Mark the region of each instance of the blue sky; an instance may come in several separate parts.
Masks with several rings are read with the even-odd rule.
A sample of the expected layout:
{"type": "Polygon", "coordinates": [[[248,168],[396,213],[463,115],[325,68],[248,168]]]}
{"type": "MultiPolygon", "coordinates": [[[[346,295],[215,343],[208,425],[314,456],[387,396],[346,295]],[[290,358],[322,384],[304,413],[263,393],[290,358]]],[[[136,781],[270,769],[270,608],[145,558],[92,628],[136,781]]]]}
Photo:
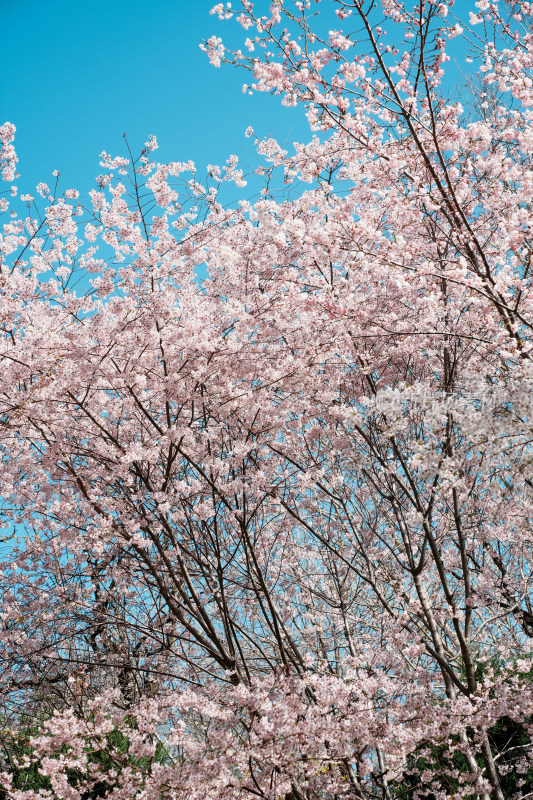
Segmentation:
{"type": "MultiPolygon", "coordinates": [[[[19,189],[30,192],[40,180],[51,182],[53,169],[61,171],[61,188],[77,188],[84,194],[94,186],[94,178],[100,171],[98,155],[104,149],[114,155],[125,154],[122,136],[125,132],[135,153],[150,134],[155,134],[159,142],[158,160],[195,161],[202,177],[207,163],[223,163],[230,154],[237,154],[244,167],[258,165],[251,140],[243,135],[250,123],[261,137],[273,134],[280,142],[306,141],[310,134],[302,109],[282,108],[279,99],[263,94],[250,96],[241,92],[247,73],[228,66],[215,70],[199,47],[200,42],[214,33],[241,47],[244,33],[234,21],[224,23],[208,13],[215,0],[81,0],[0,0],[2,11],[2,53],[4,66],[0,78],[0,122],[9,120],[17,126],[16,146],[19,156],[19,189]]],[[[472,5],[472,0],[460,0],[464,10],[472,5]]],[[[452,65],[452,81],[461,79],[452,65]]]]}
{"type": "Polygon", "coordinates": [[[29,191],[39,180],[50,181],[53,169],[60,170],[62,188],[75,187],[86,193],[100,171],[98,155],[104,149],[115,155],[124,153],[122,135],[125,131],[135,152],[151,133],[156,135],[160,144],[158,160],[194,160],[201,169],[208,163],[222,163],[234,152],[244,164],[257,165],[251,141],[243,135],[249,123],[262,135],[275,135],[281,142],[307,138],[308,130],[302,111],[282,108],[278,99],[263,95],[249,96],[242,93],[245,74],[228,66],[215,70],[199,47],[200,42],[214,33],[236,41],[237,27],[233,22],[222,23],[208,13],[215,0],[77,0],[2,0],[2,54],[4,66],[0,79],[0,119],[17,125],[16,146],[19,157],[20,188],[29,191]]]}

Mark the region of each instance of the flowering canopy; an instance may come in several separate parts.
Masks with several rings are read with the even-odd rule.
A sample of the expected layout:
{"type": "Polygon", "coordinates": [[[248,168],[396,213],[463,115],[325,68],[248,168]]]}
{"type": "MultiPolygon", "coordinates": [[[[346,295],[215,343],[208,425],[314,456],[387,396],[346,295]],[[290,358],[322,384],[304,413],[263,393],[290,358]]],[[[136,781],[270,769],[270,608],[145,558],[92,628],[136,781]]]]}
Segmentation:
{"type": "Polygon", "coordinates": [[[247,186],[235,157],[201,184],[191,163],[157,163],[153,136],[137,158],[102,155],[103,172],[87,203],[74,191],[38,184],[40,199],[17,193],[13,124],[1,126],[2,177],[11,187],[0,207],[7,217],[0,242],[2,303],[1,474],[7,535],[23,537],[4,564],[0,682],[6,725],[21,726],[32,707],[41,709],[28,754],[4,773],[11,800],[109,798],[322,800],[408,797],[523,797],[531,790],[533,465],[531,407],[533,379],[532,192],[533,35],[528,27],[532,4],[479,2],[466,20],[455,18],[453,3],[343,0],[278,0],[269,7],[242,0],[239,12],[221,3],[212,12],[246,30],[245,51],[229,52],[217,36],[202,45],[215,67],[228,60],[248,70],[247,91],[268,91],[306,109],[313,137],[290,153],[272,139],[255,139],[264,188],[258,201],[224,207],[219,190],[226,181],[247,186]],[[442,90],[450,39],[478,69],[480,100],[469,113],[442,90]],[[40,789],[20,784],[33,762],[45,781],[40,789]],[[293,187],[290,199],[275,187],[293,187]]]}

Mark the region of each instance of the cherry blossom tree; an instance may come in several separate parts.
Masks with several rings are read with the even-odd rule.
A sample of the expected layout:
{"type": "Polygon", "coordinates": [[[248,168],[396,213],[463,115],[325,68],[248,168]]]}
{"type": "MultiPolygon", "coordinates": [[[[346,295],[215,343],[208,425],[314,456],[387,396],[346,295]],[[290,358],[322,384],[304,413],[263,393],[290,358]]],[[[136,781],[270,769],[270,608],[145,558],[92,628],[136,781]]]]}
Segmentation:
{"type": "Polygon", "coordinates": [[[245,91],[267,91],[306,111],[312,139],[289,150],[248,130],[261,160],[253,181],[264,181],[259,201],[246,200],[246,179],[234,155],[201,182],[191,162],[158,163],[152,136],[139,154],[101,155],[102,174],[89,198],[40,183],[35,197],[17,191],[13,124],[1,126],[5,224],[2,235],[2,517],[10,555],[2,566],[1,693],[5,728],[29,730],[14,768],[6,761],[4,778],[10,800],[113,798],[332,800],[336,798],[525,798],[533,791],[532,729],[533,299],[531,279],[533,108],[531,4],[479,1],[460,20],[452,3],[344,0],[241,2],[239,10],[219,3],[212,13],[245,29],[244,50],[229,51],[217,36],[202,45],[215,68],[229,62],[245,70],[245,91]],[[472,120],[450,93],[446,66],[453,50],[498,103],[472,120]],[[227,207],[223,189],[228,182],[242,190],[242,200],[227,207]],[[43,777],[40,787],[27,784],[30,773],[43,777]]]}

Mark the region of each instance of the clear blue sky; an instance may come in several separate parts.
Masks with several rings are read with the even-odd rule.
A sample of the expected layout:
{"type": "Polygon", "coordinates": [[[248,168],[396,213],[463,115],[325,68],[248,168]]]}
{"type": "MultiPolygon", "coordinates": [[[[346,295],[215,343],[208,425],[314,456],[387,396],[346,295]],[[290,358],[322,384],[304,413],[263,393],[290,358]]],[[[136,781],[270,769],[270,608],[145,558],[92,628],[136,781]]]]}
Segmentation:
{"type": "Polygon", "coordinates": [[[223,163],[230,154],[235,153],[244,164],[256,165],[252,144],[243,134],[249,123],[262,135],[272,134],[284,142],[308,138],[308,129],[301,110],[284,109],[278,100],[265,95],[247,96],[241,92],[246,73],[227,66],[215,70],[199,47],[200,42],[214,33],[241,43],[235,22],[222,23],[208,13],[215,0],[67,0],[0,0],[2,15],[2,67],[0,81],[0,122],[9,120],[17,126],[16,146],[19,157],[19,188],[29,191],[40,180],[51,181],[52,170],[60,170],[62,188],[76,187],[85,194],[100,171],[98,155],[104,149],[115,155],[123,153],[122,133],[126,132],[135,152],[151,133],[159,140],[158,160],[194,160],[201,169],[208,163],[223,163]]]}
{"type": "MultiPolygon", "coordinates": [[[[273,135],[281,142],[306,141],[310,134],[302,109],[285,109],[278,99],[264,94],[249,96],[240,91],[248,74],[229,66],[214,69],[198,45],[214,33],[241,47],[244,33],[234,21],[224,23],[208,13],[215,0],[1,0],[3,68],[0,73],[0,123],[8,120],[17,126],[16,146],[19,156],[19,189],[30,192],[40,180],[50,182],[53,169],[61,171],[61,188],[78,188],[84,194],[91,188],[100,169],[98,155],[104,149],[116,156],[124,152],[122,133],[126,133],[135,153],[150,133],[156,135],[160,144],[158,160],[195,160],[201,175],[207,163],[223,163],[230,154],[237,154],[244,167],[257,165],[251,140],[245,138],[244,131],[250,123],[260,136],[273,135]]],[[[460,76],[451,64],[450,79],[460,81],[460,76]]],[[[464,10],[472,5],[472,0],[461,0],[464,10]]]]}

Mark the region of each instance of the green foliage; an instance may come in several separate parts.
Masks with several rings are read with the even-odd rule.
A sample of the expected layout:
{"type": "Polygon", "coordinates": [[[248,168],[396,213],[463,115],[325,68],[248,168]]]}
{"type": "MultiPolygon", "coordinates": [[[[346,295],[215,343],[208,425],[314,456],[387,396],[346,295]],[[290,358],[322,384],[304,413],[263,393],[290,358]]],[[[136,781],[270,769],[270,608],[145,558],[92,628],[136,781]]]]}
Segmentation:
{"type": "MultiPolygon", "coordinates": [[[[461,746],[458,737],[451,737],[449,742],[437,746],[429,743],[412,754],[402,782],[398,782],[390,787],[394,797],[409,800],[434,800],[436,793],[444,791],[451,796],[468,784],[470,771],[465,756],[461,751],[461,746]],[[431,776],[430,781],[426,783],[425,776],[431,776]]],[[[488,732],[488,737],[498,774],[503,795],[507,799],[525,796],[533,792],[533,767],[531,759],[532,740],[526,726],[508,717],[502,717],[488,732]]],[[[476,760],[480,768],[483,768],[483,759],[479,755],[476,760]]],[[[473,733],[467,730],[467,735],[470,739],[473,733]]]]}
{"type": "MultiPolygon", "coordinates": [[[[16,789],[37,792],[41,789],[51,791],[50,779],[40,773],[40,761],[34,758],[34,753],[29,739],[39,733],[39,726],[21,728],[16,732],[6,729],[1,731],[0,746],[0,769],[10,775],[16,789]]],[[[129,754],[130,740],[122,731],[117,728],[106,735],[105,745],[99,749],[90,748],[89,763],[96,766],[103,779],[96,782],[92,789],[83,795],[84,800],[97,800],[106,796],[113,784],[104,780],[106,775],[117,769],[117,762],[137,769],[144,772],[150,772],[153,763],[165,764],[169,757],[162,743],[157,743],[153,757],[136,758],[129,754]]],[[[66,774],[68,782],[73,788],[77,788],[85,782],[87,775],[76,769],[67,769],[66,774]]],[[[0,800],[7,800],[8,795],[5,788],[0,787],[0,800]]],[[[129,722],[133,729],[136,725],[136,720],[132,717],[129,722]]]]}
{"type": "Polygon", "coordinates": [[[523,796],[533,792],[533,765],[531,761],[531,750],[533,744],[526,728],[508,717],[502,717],[488,733],[491,749],[496,759],[502,791],[507,799],[519,793],[523,796]],[[530,750],[529,767],[523,771],[520,762],[530,750]]]}
{"type": "MultiPolygon", "coordinates": [[[[437,745],[428,742],[411,755],[402,781],[393,784],[389,787],[394,797],[409,800],[433,800],[438,791],[453,795],[468,784],[470,770],[458,738],[454,735],[448,742],[437,745]]],[[[533,793],[533,741],[527,726],[533,724],[533,715],[523,724],[507,716],[502,716],[487,733],[504,798],[520,798],[533,793]]],[[[475,667],[476,681],[481,684],[489,673],[500,676],[506,672],[510,678],[518,677],[522,683],[533,680],[533,656],[529,654],[520,654],[511,666],[502,664],[497,658],[476,662],[475,667]],[[532,666],[526,670],[517,668],[519,663],[530,662],[532,666]]],[[[460,662],[459,667],[461,677],[466,681],[466,671],[460,662]]],[[[484,767],[482,755],[477,755],[476,760],[480,769],[484,767]]],[[[473,742],[473,731],[467,730],[467,737],[473,742]]],[[[479,748],[474,745],[473,750],[479,752],[479,748]]]]}
{"type": "MultiPolygon", "coordinates": [[[[0,765],[2,770],[10,775],[15,789],[37,791],[41,789],[51,790],[50,780],[39,772],[39,764],[31,759],[33,753],[30,743],[30,737],[38,734],[38,726],[33,727],[24,727],[15,732],[9,729],[3,728],[0,734],[0,765]],[[27,758],[28,766],[21,766],[27,758]]],[[[0,787],[0,800],[6,800],[7,796],[5,788],[0,787]]]]}

